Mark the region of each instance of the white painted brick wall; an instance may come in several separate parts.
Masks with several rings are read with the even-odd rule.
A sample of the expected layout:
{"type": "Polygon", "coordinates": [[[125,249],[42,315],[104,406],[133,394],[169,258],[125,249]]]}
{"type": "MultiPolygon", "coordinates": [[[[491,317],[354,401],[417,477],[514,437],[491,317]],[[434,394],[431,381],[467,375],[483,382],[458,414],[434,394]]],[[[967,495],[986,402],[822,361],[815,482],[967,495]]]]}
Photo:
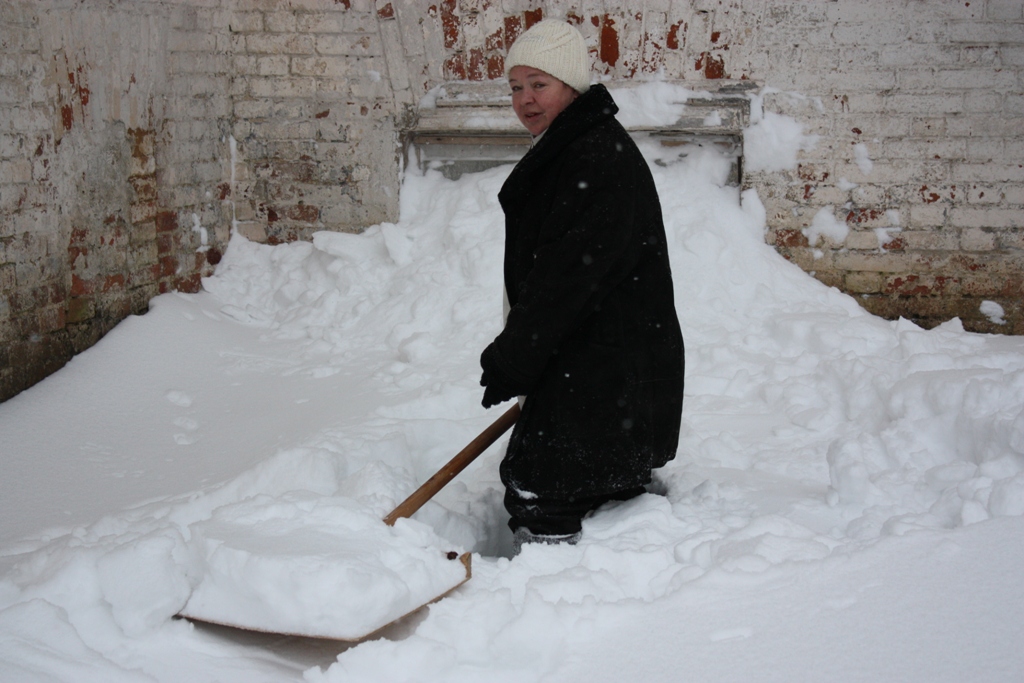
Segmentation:
{"type": "Polygon", "coordinates": [[[699,89],[711,78],[755,83],[779,91],[764,98],[765,108],[794,117],[820,140],[793,172],[750,174],[744,182],[757,190],[769,212],[769,238],[784,255],[826,281],[857,293],[867,306],[885,315],[903,315],[930,324],[956,313],[974,330],[1024,332],[1022,256],[1024,197],[1024,2],[1012,0],[646,0],[642,5],[616,0],[136,0],[130,3],[83,3],[74,0],[7,0],[0,7],[0,225],[0,397],[19,385],[10,368],[39,320],[47,320],[48,352],[79,348],[115,321],[119,299],[95,295],[68,254],[95,244],[114,224],[129,233],[121,252],[104,251],[113,278],[125,280],[121,297],[136,302],[163,288],[192,288],[211,264],[196,260],[191,213],[212,231],[215,253],[224,246],[233,214],[247,236],[270,241],[308,238],[316,229],[352,230],[397,217],[401,131],[416,123],[416,105],[427,91],[449,79],[480,79],[499,72],[507,43],[539,16],[566,16],[578,24],[591,50],[595,74],[614,79],[653,78],[655,71],[699,89]],[[829,204],[857,217],[846,243],[828,246],[818,260],[799,238],[818,209],[829,204]],[[92,175],[83,189],[77,178],[100,158],[119,159],[122,187],[112,194],[92,175]],[[897,212],[902,228],[896,250],[880,254],[873,231],[887,211],[897,212]],[[1011,325],[997,329],[976,313],[976,296],[999,296],[1011,325]],[[240,157],[232,187],[228,136],[236,138],[240,157]],[[853,153],[857,144],[866,146],[872,169],[862,172],[853,153]],[[985,255],[985,264],[960,259],[962,254],[985,255]],[[120,209],[110,202],[114,193],[127,199],[120,209]],[[911,294],[905,275],[918,278],[911,294]],[[61,317],[78,322],[61,329],[61,317]],[[859,185],[843,190],[840,179],[859,185]]]}

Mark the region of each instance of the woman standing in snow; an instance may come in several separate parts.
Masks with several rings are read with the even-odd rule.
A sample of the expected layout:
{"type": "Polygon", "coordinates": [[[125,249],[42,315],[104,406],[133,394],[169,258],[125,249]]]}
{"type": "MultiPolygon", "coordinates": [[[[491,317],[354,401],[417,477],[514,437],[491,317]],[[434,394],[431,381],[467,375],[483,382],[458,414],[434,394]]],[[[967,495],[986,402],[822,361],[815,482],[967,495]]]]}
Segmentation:
{"type": "Polygon", "coordinates": [[[653,470],[673,458],[678,444],[683,392],[683,341],[674,307],[672,283],[660,205],[651,173],[636,145],[614,117],[618,109],[604,85],[589,85],[589,59],[581,33],[565,22],[545,19],[523,34],[509,50],[506,65],[515,114],[535,139],[532,148],[516,166],[498,194],[506,219],[504,281],[509,307],[505,328],[481,355],[485,408],[522,395],[522,414],[513,431],[500,471],[517,550],[525,542],[576,542],[584,515],[610,500],[626,500],[643,492],[653,470]]]}

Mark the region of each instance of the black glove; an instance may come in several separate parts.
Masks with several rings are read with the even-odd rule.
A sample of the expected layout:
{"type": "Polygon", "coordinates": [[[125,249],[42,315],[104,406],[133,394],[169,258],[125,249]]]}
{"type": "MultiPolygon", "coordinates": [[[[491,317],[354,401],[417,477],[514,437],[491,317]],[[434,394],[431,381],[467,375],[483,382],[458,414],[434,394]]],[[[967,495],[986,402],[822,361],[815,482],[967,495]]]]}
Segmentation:
{"type": "Polygon", "coordinates": [[[496,359],[497,351],[493,343],[484,350],[481,356],[480,362],[483,370],[480,382],[481,386],[485,387],[482,403],[483,407],[488,408],[510,399],[522,393],[512,380],[508,379],[500,369],[496,359]]]}

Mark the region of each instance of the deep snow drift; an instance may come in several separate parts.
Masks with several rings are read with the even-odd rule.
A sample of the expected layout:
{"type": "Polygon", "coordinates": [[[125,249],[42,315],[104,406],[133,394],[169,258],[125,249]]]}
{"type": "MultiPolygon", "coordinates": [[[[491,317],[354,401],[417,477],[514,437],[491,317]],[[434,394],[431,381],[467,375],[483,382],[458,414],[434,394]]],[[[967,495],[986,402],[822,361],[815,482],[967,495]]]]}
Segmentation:
{"type": "MultiPolygon", "coordinates": [[[[310,243],[266,247],[236,237],[203,294],[160,296],[146,316],[129,319],[59,373],[0,407],[3,479],[0,483],[0,679],[7,681],[780,681],[1024,681],[1024,591],[1018,577],[1024,562],[1024,339],[966,334],[955,320],[932,331],[871,317],[852,299],[809,278],[763,243],[764,211],[755,193],[724,186],[729,162],[702,147],[668,148],[644,142],[663,202],[687,355],[686,399],[680,454],[658,474],[650,495],[604,508],[587,521],[578,547],[529,547],[511,562],[497,470],[502,440],[409,522],[409,534],[475,552],[473,579],[422,614],[359,646],[234,632],[174,619],[208,571],[205,544],[213,532],[234,539],[270,520],[316,540],[317,524],[364,515],[380,518],[500,413],[480,408],[478,354],[500,329],[502,220],[495,196],[509,167],[448,181],[436,172],[407,174],[400,221],[353,235],[321,233],[310,243]]],[[[793,122],[770,118],[755,123],[747,143],[750,162],[796,156],[793,122]]],[[[285,610],[316,599],[276,588],[261,599],[285,610]]],[[[259,540],[253,557],[266,564],[283,558],[259,540]]]]}

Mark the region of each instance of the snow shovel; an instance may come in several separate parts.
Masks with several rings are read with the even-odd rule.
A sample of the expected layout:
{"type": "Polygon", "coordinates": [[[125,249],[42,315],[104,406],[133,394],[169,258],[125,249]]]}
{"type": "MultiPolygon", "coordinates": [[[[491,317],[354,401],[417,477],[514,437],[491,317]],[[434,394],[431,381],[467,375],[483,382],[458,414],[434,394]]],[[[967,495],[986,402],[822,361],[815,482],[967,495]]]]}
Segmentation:
{"type": "Polygon", "coordinates": [[[486,429],[396,508],[383,519],[386,524],[393,526],[398,519],[410,517],[508,430],[517,420],[520,414],[520,407],[517,401],[514,405],[486,429]]]}
{"type": "Polygon", "coordinates": [[[382,535],[378,521],[364,508],[350,501],[300,494],[273,501],[273,515],[258,507],[255,513],[242,502],[236,515],[230,509],[216,518],[190,526],[195,553],[204,556],[205,574],[178,615],[189,620],[254,631],[355,642],[363,640],[425,606],[444,597],[471,577],[470,553],[440,552],[420,526],[395,525],[401,519],[411,516],[500,437],[517,421],[521,411],[517,402],[383,519],[395,531],[382,535]]]}

